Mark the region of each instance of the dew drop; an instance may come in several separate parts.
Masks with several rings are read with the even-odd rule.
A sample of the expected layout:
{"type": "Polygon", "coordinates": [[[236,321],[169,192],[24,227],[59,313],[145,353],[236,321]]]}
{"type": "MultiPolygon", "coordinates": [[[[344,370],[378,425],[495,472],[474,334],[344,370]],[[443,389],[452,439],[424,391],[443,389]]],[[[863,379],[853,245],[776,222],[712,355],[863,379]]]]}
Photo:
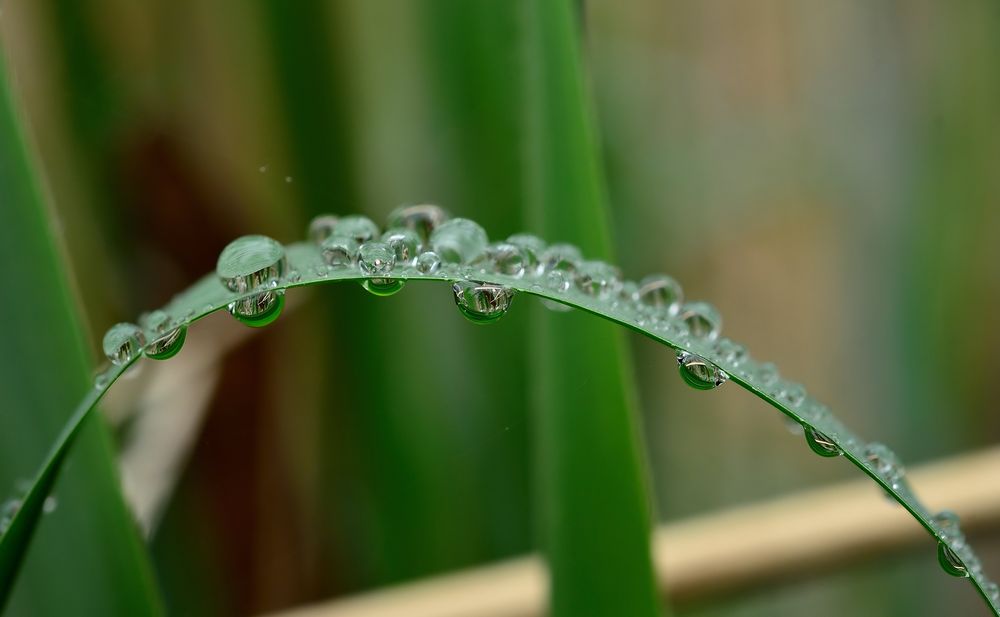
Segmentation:
{"type": "Polygon", "coordinates": [[[495,322],[506,313],[511,303],[515,292],[509,288],[499,285],[469,281],[458,281],[453,284],[453,290],[455,302],[462,314],[472,322],[480,324],[487,324],[495,322]]]}
{"type": "Polygon", "coordinates": [[[298,283],[301,279],[301,273],[297,270],[291,270],[286,276],[285,280],[289,283],[298,283]]]}
{"type": "Polygon", "coordinates": [[[218,259],[216,271],[226,288],[235,293],[244,293],[262,286],[270,285],[279,280],[286,268],[285,253],[282,245],[269,237],[257,235],[239,237],[224,248],[218,259]]]}
{"type": "Polygon", "coordinates": [[[940,535],[952,546],[961,549],[965,544],[965,538],[961,528],[960,520],[957,514],[949,510],[944,510],[939,512],[932,517],[932,522],[934,522],[940,535]]]}
{"type": "Polygon", "coordinates": [[[537,268],[540,254],[544,251],[546,244],[542,239],[532,234],[521,233],[509,236],[506,242],[520,248],[525,256],[525,266],[529,269],[533,269],[537,268]]]}
{"type": "Polygon", "coordinates": [[[553,244],[543,251],[539,258],[539,273],[543,274],[558,270],[574,273],[583,256],[580,251],[576,246],[568,244],[553,244]]]}
{"type": "Polygon", "coordinates": [[[943,542],[938,542],[938,561],[944,571],[951,576],[960,577],[969,577],[968,569],[964,562],[952,548],[943,542]]]}
{"type": "Polygon", "coordinates": [[[553,270],[548,272],[545,278],[545,282],[547,287],[552,290],[561,293],[568,291],[571,285],[571,276],[566,270],[553,270]]]}
{"type": "Polygon", "coordinates": [[[371,278],[362,282],[362,286],[371,293],[380,296],[388,296],[397,292],[404,286],[404,281],[398,279],[386,278],[391,272],[395,265],[395,252],[389,244],[382,242],[369,242],[362,245],[359,250],[358,264],[361,271],[366,275],[379,278],[371,278]]]}
{"type": "Polygon", "coordinates": [[[339,219],[336,215],[330,214],[323,214],[315,217],[310,221],[308,228],[308,239],[316,244],[320,244],[332,235],[339,219]]]}
{"type": "Polygon", "coordinates": [[[804,431],[805,438],[808,445],[813,452],[823,457],[836,457],[842,455],[842,451],[838,445],[828,436],[821,432],[811,427],[806,427],[804,431]]]}
{"type": "Polygon", "coordinates": [[[21,501],[17,499],[7,499],[0,507],[0,535],[5,533],[9,527],[21,506],[21,501]]]}
{"type": "Polygon", "coordinates": [[[340,269],[352,267],[357,259],[358,255],[358,243],[354,238],[343,236],[335,235],[326,239],[321,246],[321,255],[327,266],[340,269]]]}
{"type": "Polygon", "coordinates": [[[420,254],[417,259],[416,266],[418,271],[422,274],[434,274],[439,270],[441,263],[441,258],[435,253],[431,251],[427,251],[420,254]]]}
{"type": "Polygon", "coordinates": [[[379,237],[380,233],[378,226],[368,217],[357,215],[351,215],[340,218],[334,228],[333,232],[333,236],[351,238],[359,245],[379,237]]]}
{"type": "Polygon", "coordinates": [[[283,291],[277,290],[259,293],[246,298],[242,298],[230,303],[227,307],[228,311],[239,321],[245,325],[252,327],[263,327],[275,321],[281,314],[285,300],[283,291]]]}
{"type": "Polygon", "coordinates": [[[762,387],[767,388],[772,386],[777,383],[780,378],[780,375],[776,366],[776,365],[770,362],[765,362],[760,365],[756,372],[756,379],[762,387]]]}
{"type": "Polygon", "coordinates": [[[637,293],[637,299],[642,305],[648,308],[664,311],[669,315],[675,315],[679,311],[683,298],[683,293],[679,284],[671,277],[661,274],[653,274],[645,277],[640,281],[637,293]]]}
{"type": "Polygon", "coordinates": [[[738,367],[742,366],[747,361],[748,353],[744,346],[729,339],[722,339],[717,343],[716,350],[723,361],[733,366],[738,367]]]}
{"type": "Polygon", "coordinates": [[[439,206],[431,204],[403,205],[392,212],[388,218],[388,228],[405,228],[415,231],[423,241],[430,237],[434,230],[446,222],[450,217],[446,211],[439,206]]]}
{"type": "Polygon", "coordinates": [[[521,277],[525,273],[526,269],[529,264],[529,260],[524,249],[512,243],[500,243],[490,247],[488,254],[494,269],[497,273],[517,278],[521,277]]]}
{"type": "Polygon", "coordinates": [[[55,496],[51,495],[46,497],[43,503],[43,514],[50,514],[54,512],[58,507],[58,500],[55,496]]]}
{"type": "Polygon", "coordinates": [[[161,310],[155,310],[146,318],[145,323],[151,334],[151,341],[144,350],[146,357],[157,360],[166,360],[176,355],[182,347],[186,337],[187,327],[183,325],[172,327],[173,323],[168,314],[161,310]]]}
{"type": "Polygon", "coordinates": [[[792,408],[798,408],[806,399],[806,390],[801,384],[795,383],[790,383],[783,388],[779,398],[783,403],[792,408]]]}
{"type": "Polygon", "coordinates": [[[421,243],[421,239],[418,233],[412,229],[404,228],[391,229],[383,234],[382,241],[390,246],[394,253],[396,263],[402,265],[412,265],[417,257],[421,243]]]}
{"type": "Polygon", "coordinates": [[[715,365],[701,356],[684,351],[677,353],[677,359],[680,374],[686,384],[698,390],[710,390],[723,384],[728,380],[729,376],[715,365]]]}
{"type": "Polygon", "coordinates": [[[430,237],[430,244],[442,260],[447,263],[471,263],[485,251],[488,241],[486,233],[481,226],[471,220],[462,218],[455,218],[447,221],[434,229],[430,237]]]}
{"type": "Polygon", "coordinates": [[[145,344],[145,337],[141,328],[133,323],[118,323],[110,328],[106,333],[103,339],[103,350],[108,359],[115,365],[123,365],[133,360],[141,351],[145,344]]]}
{"type": "Polygon", "coordinates": [[[882,443],[871,443],[866,446],[864,453],[865,459],[878,476],[887,484],[896,491],[902,488],[905,471],[894,452],[882,443]]]}
{"type": "Polygon", "coordinates": [[[994,605],[1000,604],[1000,586],[993,582],[988,582],[983,585],[983,590],[985,594],[994,605]]]}
{"type": "Polygon", "coordinates": [[[602,261],[584,261],[578,266],[575,278],[578,288],[586,294],[599,298],[605,298],[617,292],[620,285],[620,274],[616,268],[602,261]]]}
{"type": "Polygon", "coordinates": [[[711,341],[717,338],[720,332],[722,323],[721,316],[713,306],[704,302],[691,302],[682,307],[679,317],[686,324],[691,335],[695,337],[711,341]]]}

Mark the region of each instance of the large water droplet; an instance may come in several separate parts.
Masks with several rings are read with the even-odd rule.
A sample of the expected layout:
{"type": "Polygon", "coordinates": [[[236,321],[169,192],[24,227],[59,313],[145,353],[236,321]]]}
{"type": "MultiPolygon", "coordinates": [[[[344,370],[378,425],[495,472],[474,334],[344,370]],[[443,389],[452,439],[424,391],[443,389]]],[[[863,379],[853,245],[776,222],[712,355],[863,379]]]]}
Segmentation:
{"type": "Polygon", "coordinates": [[[680,309],[683,298],[683,293],[679,284],[671,277],[661,274],[653,274],[645,277],[640,281],[637,293],[639,302],[646,307],[666,312],[669,315],[675,315],[680,309]]]}
{"type": "Polygon", "coordinates": [[[494,269],[497,273],[517,278],[521,277],[525,272],[529,264],[529,260],[524,249],[512,243],[500,243],[490,247],[488,253],[494,269]]]}
{"type": "Polygon", "coordinates": [[[699,390],[710,390],[723,384],[728,380],[729,376],[717,366],[703,357],[686,351],[682,351],[677,354],[680,375],[689,386],[699,390]]]}
{"type": "Polygon", "coordinates": [[[866,446],[864,453],[866,460],[878,476],[887,484],[896,491],[902,488],[905,475],[905,471],[894,452],[882,443],[871,443],[866,446]]]}
{"type": "Polygon", "coordinates": [[[539,272],[542,274],[558,270],[574,273],[583,256],[580,251],[576,246],[568,244],[554,244],[545,249],[539,257],[539,272]]]}
{"type": "Polygon", "coordinates": [[[722,322],[721,316],[713,306],[704,302],[691,302],[682,307],[679,317],[686,324],[691,335],[695,337],[711,341],[718,337],[721,330],[722,322]]]}
{"type": "Polygon", "coordinates": [[[334,230],[340,218],[335,215],[329,214],[323,214],[313,218],[309,224],[308,231],[308,236],[311,241],[316,244],[320,244],[325,240],[333,235],[334,230]]]}
{"type": "Polygon", "coordinates": [[[388,227],[392,228],[399,227],[410,229],[418,233],[422,240],[427,240],[435,229],[447,221],[450,217],[444,209],[436,205],[430,204],[400,206],[388,216],[388,227]]]}
{"type": "Polygon", "coordinates": [[[400,265],[412,265],[418,256],[421,243],[421,239],[419,235],[416,231],[406,228],[397,228],[388,230],[382,237],[382,242],[386,243],[393,250],[396,263],[400,265]]]}
{"type": "Polygon", "coordinates": [[[458,281],[453,284],[453,291],[456,304],[464,316],[475,323],[486,324],[495,322],[507,312],[514,295],[514,290],[503,286],[471,281],[458,281]]]}
{"type": "Polygon", "coordinates": [[[286,268],[285,253],[282,245],[269,237],[257,235],[250,235],[236,239],[224,248],[217,261],[216,273],[229,290],[236,293],[243,293],[276,282],[282,275],[286,268]]]}
{"type": "Polygon", "coordinates": [[[579,264],[575,278],[577,285],[585,294],[604,299],[618,292],[620,285],[620,274],[616,268],[602,261],[584,261],[579,264]]]}
{"type": "Polygon", "coordinates": [[[334,235],[328,238],[321,244],[321,255],[325,263],[330,267],[340,269],[352,267],[357,259],[358,253],[358,243],[354,238],[334,235]]]}
{"type": "Polygon", "coordinates": [[[163,360],[168,359],[176,355],[182,347],[186,337],[187,326],[183,325],[175,326],[167,313],[161,310],[155,310],[145,319],[146,327],[151,333],[151,341],[144,350],[146,357],[157,360],[163,360]]]}
{"type": "Polygon", "coordinates": [[[141,328],[133,323],[118,323],[110,328],[106,333],[103,339],[103,350],[108,359],[115,365],[122,365],[126,364],[135,358],[145,345],[145,337],[141,328]]]}
{"type": "Polygon", "coordinates": [[[368,276],[377,277],[368,279],[361,283],[364,288],[375,295],[386,296],[396,293],[403,287],[404,281],[398,279],[388,278],[395,265],[395,252],[389,244],[381,242],[368,242],[361,246],[359,251],[358,264],[361,271],[368,276]]]}
{"type": "Polygon", "coordinates": [[[263,327],[270,324],[280,316],[285,300],[283,291],[278,290],[259,293],[246,298],[242,298],[230,303],[227,308],[236,319],[245,325],[252,327],[263,327]]]}
{"type": "Polygon", "coordinates": [[[471,263],[485,251],[488,241],[486,233],[481,226],[470,220],[462,218],[454,218],[443,223],[434,230],[430,237],[430,243],[434,250],[445,263],[471,263]]]}
{"type": "Polygon", "coordinates": [[[418,271],[422,274],[435,274],[440,267],[442,261],[437,254],[431,251],[427,251],[420,254],[417,259],[416,266],[418,271]]]}
{"type": "Polygon", "coordinates": [[[938,561],[944,571],[950,575],[957,577],[969,577],[968,569],[963,561],[953,549],[943,542],[938,542],[938,561]]]}
{"type": "Polygon", "coordinates": [[[380,232],[378,226],[370,219],[366,217],[358,215],[351,215],[340,218],[334,228],[333,232],[333,236],[351,238],[359,245],[379,237],[380,232]]]}
{"type": "Polygon", "coordinates": [[[842,451],[838,445],[829,437],[823,433],[811,427],[806,427],[804,431],[805,438],[810,449],[815,453],[824,457],[836,457],[841,455],[842,451]]]}

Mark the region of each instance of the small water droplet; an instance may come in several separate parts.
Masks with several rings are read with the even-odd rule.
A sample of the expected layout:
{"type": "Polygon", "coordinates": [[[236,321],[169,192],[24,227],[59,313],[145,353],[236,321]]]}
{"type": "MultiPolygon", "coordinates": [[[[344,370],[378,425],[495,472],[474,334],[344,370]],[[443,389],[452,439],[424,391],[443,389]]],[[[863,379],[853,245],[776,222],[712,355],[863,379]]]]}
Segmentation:
{"type": "Polygon", "coordinates": [[[783,387],[779,397],[781,401],[789,407],[796,408],[800,406],[806,399],[806,390],[801,384],[795,383],[789,383],[783,387]]]}
{"type": "Polygon", "coordinates": [[[525,273],[526,269],[529,264],[529,260],[524,249],[512,243],[500,243],[490,247],[488,252],[490,261],[494,269],[497,273],[517,278],[521,277],[525,273]]]}
{"type": "Polygon", "coordinates": [[[269,165],[267,164],[263,164],[258,167],[258,172],[263,173],[267,172],[269,165]]]}
{"type": "Polygon", "coordinates": [[[943,570],[951,576],[960,577],[969,577],[969,570],[963,561],[953,549],[943,542],[938,542],[938,560],[943,570]]]}
{"type": "Polygon", "coordinates": [[[108,359],[115,365],[124,365],[134,359],[141,351],[145,344],[145,337],[141,328],[137,325],[130,323],[118,323],[110,328],[106,333],[103,339],[103,350],[108,359]]]}
{"type": "Polygon", "coordinates": [[[46,497],[43,503],[43,513],[50,514],[56,510],[58,506],[58,500],[55,496],[51,495],[46,497]]]}
{"type": "Polygon", "coordinates": [[[552,290],[561,293],[565,293],[570,289],[571,283],[571,274],[567,271],[558,269],[550,271],[546,274],[545,281],[547,287],[552,290]]]}
{"type": "Polygon", "coordinates": [[[202,309],[203,313],[207,314],[212,312],[215,308],[212,303],[206,303],[203,307],[202,309]]]}
{"type": "Polygon", "coordinates": [[[704,302],[691,302],[682,307],[679,317],[687,326],[691,336],[711,341],[717,338],[721,330],[722,322],[721,316],[713,306],[704,302]]]}
{"type": "Polygon", "coordinates": [[[525,265],[526,269],[533,271],[537,269],[540,254],[544,251],[546,244],[541,238],[531,234],[520,233],[509,236],[506,242],[520,248],[525,258],[525,265]]]}
{"type": "Polygon", "coordinates": [[[252,327],[263,327],[275,321],[281,314],[285,300],[283,291],[276,290],[259,293],[246,298],[242,298],[230,303],[227,308],[231,315],[245,325],[252,327]]]}
{"type": "Polygon", "coordinates": [[[768,388],[776,384],[780,378],[780,375],[776,366],[776,365],[770,362],[765,362],[760,365],[756,372],[756,379],[761,387],[768,388]]]}
{"type": "Polygon", "coordinates": [[[421,243],[421,239],[418,233],[412,229],[404,228],[391,229],[383,234],[382,241],[390,246],[394,253],[396,263],[402,265],[412,265],[419,254],[419,250],[421,243]]]}
{"type": "Polygon", "coordinates": [[[361,246],[359,250],[358,265],[363,274],[380,278],[371,278],[362,282],[362,286],[371,293],[380,296],[388,296],[397,292],[404,286],[404,281],[398,279],[386,278],[392,271],[395,265],[395,252],[389,244],[382,242],[368,242],[361,246]]]}
{"type": "Polygon", "coordinates": [[[864,452],[865,459],[878,476],[887,484],[896,491],[902,488],[905,475],[905,471],[894,452],[883,444],[874,442],[867,445],[864,452]]]}
{"type": "Polygon", "coordinates": [[[21,501],[17,499],[7,499],[0,507],[0,536],[6,532],[21,506],[21,501]]]}
{"type": "Polygon", "coordinates": [[[811,450],[820,456],[827,457],[836,457],[842,455],[842,451],[838,445],[829,437],[823,433],[811,427],[806,427],[804,431],[806,441],[811,450]]]}
{"type": "Polygon", "coordinates": [[[964,533],[962,532],[960,520],[957,514],[949,510],[944,510],[937,513],[932,517],[932,521],[935,525],[939,534],[952,546],[956,548],[964,547],[965,541],[964,533]]]}
{"type": "Polygon", "coordinates": [[[235,293],[242,293],[278,282],[286,267],[284,247],[276,241],[268,237],[259,235],[251,235],[238,238],[225,247],[218,258],[216,272],[226,288],[235,293]]]}
{"type": "Polygon", "coordinates": [[[286,276],[285,280],[289,283],[298,283],[301,279],[301,273],[297,270],[291,270],[286,276]]]}
{"type": "Polygon", "coordinates": [[[434,230],[447,221],[450,217],[446,211],[439,206],[431,204],[403,205],[392,212],[388,218],[388,228],[405,228],[415,231],[424,242],[430,237],[434,230]]]}
{"type": "Polygon", "coordinates": [[[286,183],[291,183],[293,182],[293,178],[290,176],[285,176],[284,180],[285,180],[286,183]]]}
{"type": "Polygon", "coordinates": [[[986,595],[994,605],[1000,605],[1000,587],[995,583],[990,581],[985,583],[983,586],[983,590],[986,595]]]}
{"type": "Polygon", "coordinates": [[[543,274],[558,270],[569,272],[575,272],[577,266],[582,259],[582,255],[579,249],[575,246],[563,243],[564,244],[554,244],[545,249],[539,257],[539,273],[543,274]]]}
{"type": "Polygon", "coordinates": [[[179,326],[174,326],[173,322],[167,313],[161,310],[155,310],[146,317],[145,324],[150,333],[148,337],[151,341],[144,350],[146,357],[157,360],[166,360],[176,355],[182,347],[186,336],[187,327],[183,325],[179,326]]]}
{"type": "Polygon", "coordinates": [[[418,256],[416,266],[419,273],[424,274],[433,274],[437,272],[441,265],[441,259],[437,254],[431,251],[425,251],[418,256]]]}
{"type": "Polygon", "coordinates": [[[453,284],[453,291],[456,304],[463,315],[475,323],[482,324],[493,323],[503,316],[509,308],[515,292],[511,289],[503,286],[472,281],[458,281],[453,284]]]}
{"type": "Polygon", "coordinates": [[[722,385],[728,380],[729,376],[713,363],[698,355],[686,351],[682,351],[677,354],[680,375],[689,386],[699,390],[709,390],[722,385]]]}
{"type": "Polygon", "coordinates": [[[316,265],[314,270],[315,275],[321,278],[324,278],[328,276],[330,272],[330,266],[324,265],[316,265]]]}
{"type": "Polygon", "coordinates": [[[669,315],[677,314],[683,301],[683,292],[681,286],[671,277],[661,274],[653,274],[645,277],[640,281],[637,293],[637,299],[645,307],[665,312],[669,315]]]}
{"type": "Polygon", "coordinates": [[[321,246],[321,255],[326,264],[330,267],[341,269],[353,267],[357,259],[359,246],[357,241],[351,237],[335,235],[324,240],[321,246]]]}
{"type": "Polygon", "coordinates": [[[748,357],[748,352],[744,346],[729,339],[724,338],[719,341],[716,346],[716,350],[723,361],[735,367],[740,367],[745,363],[748,357]]]}
{"type": "Polygon", "coordinates": [[[575,281],[579,289],[588,295],[603,299],[617,293],[620,283],[620,274],[616,268],[602,261],[584,261],[579,264],[575,277],[575,281]]]}
{"type": "Polygon", "coordinates": [[[356,215],[351,215],[340,218],[334,228],[333,232],[333,236],[351,238],[359,245],[379,237],[380,233],[378,226],[372,220],[367,217],[356,215]]]}
{"type": "Polygon", "coordinates": [[[430,244],[442,260],[447,263],[472,263],[485,251],[488,241],[486,233],[481,226],[470,220],[462,218],[454,218],[443,223],[432,231],[430,238],[430,244]]]}
{"type": "Polygon", "coordinates": [[[314,217],[309,224],[307,234],[309,240],[317,244],[321,244],[326,239],[333,235],[336,226],[339,219],[336,215],[330,214],[324,214],[314,217]]]}

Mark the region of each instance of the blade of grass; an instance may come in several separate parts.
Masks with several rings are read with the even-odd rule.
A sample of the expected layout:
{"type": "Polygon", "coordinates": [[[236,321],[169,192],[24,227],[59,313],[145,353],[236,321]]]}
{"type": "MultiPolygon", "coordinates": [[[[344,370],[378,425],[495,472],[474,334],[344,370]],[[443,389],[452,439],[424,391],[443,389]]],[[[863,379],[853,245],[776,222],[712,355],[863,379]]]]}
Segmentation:
{"type": "MultiPolygon", "coordinates": [[[[0,190],[4,204],[0,211],[0,258],[7,265],[4,285],[5,301],[0,304],[0,322],[10,326],[5,333],[4,353],[0,359],[0,394],[4,411],[0,416],[0,490],[11,491],[29,478],[71,409],[73,399],[88,388],[86,354],[68,284],[30,168],[2,67],[0,71],[0,190]]],[[[0,605],[10,596],[11,613],[29,615],[158,615],[160,605],[148,564],[119,491],[107,434],[99,423],[91,422],[81,431],[78,450],[69,459],[67,472],[57,486],[58,509],[41,522],[33,551],[25,552],[66,450],[55,447],[44,470],[35,479],[0,546],[0,605]]]]}
{"type": "MultiPolygon", "coordinates": [[[[594,322],[581,313],[559,315],[539,314],[532,352],[536,382],[537,491],[541,501],[541,535],[551,574],[551,614],[557,617],[614,614],[647,616],[660,614],[650,554],[650,503],[633,401],[633,386],[620,332],[608,324],[594,322]]],[[[588,256],[607,259],[611,252],[604,188],[582,71],[575,13],[568,1],[526,2],[526,81],[524,94],[529,142],[527,158],[529,192],[525,200],[535,230],[554,240],[576,243],[588,256]]]]}

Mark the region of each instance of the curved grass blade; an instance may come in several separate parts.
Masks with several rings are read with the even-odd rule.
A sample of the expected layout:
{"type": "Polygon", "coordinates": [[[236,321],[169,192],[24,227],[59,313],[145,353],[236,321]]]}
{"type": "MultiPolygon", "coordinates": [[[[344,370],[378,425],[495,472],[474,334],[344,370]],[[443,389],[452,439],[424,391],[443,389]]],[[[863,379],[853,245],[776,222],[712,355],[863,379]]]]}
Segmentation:
{"type": "MultiPolygon", "coordinates": [[[[407,282],[418,281],[454,282],[471,280],[496,285],[580,310],[619,324],[661,343],[679,354],[694,354],[724,372],[724,377],[746,389],[801,425],[812,438],[810,449],[825,455],[842,455],[882,488],[887,496],[902,505],[939,544],[950,549],[950,555],[943,551],[952,570],[966,575],[996,617],[1000,617],[1000,590],[988,579],[980,561],[965,540],[952,517],[932,512],[920,501],[905,479],[905,473],[886,447],[866,442],[847,429],[831,412],[829,408],[809,396],[801,385],[782,378],[773,364],[753,359],[743,346],[729,339],[700,336],[678,315],[648,309],[631,294],[589,295],[575,286],[562,290],[547,288],[545,278],[533,275],[514,276],[498,273],[493,268],[468,265],[446,265],[432,274],[423,274],[411,265],[399,265],[377,277],[365,274],[354,264],[333,268],[325,263],[318,247],[310,243],[295,243],[285,247],[289,274],[265,289],[270,293],[330,282],[363,282],[372,278],[392,278],[407,282]]],[[[253,297],[263,290],[239,294],[229,291],[214,274],[208,275],[174,298],[163,310],[179,325],[186,326],[215,311],[226,309],[231,303],[253,297]]],[[[92,408],[85,402],[74,422],[83,420],[92,408]]],[[[53,446],[53,453],[69,447],[69,438],[53,446]]],[[[108,384],[94,390],[102,394],[117,373],[111,372],[108,384]]],[[[0,552],[8,540],[0,537],[0,552]]],[[[62,435],[72,435],[73,429],[69,427],[62,435]]]]}

